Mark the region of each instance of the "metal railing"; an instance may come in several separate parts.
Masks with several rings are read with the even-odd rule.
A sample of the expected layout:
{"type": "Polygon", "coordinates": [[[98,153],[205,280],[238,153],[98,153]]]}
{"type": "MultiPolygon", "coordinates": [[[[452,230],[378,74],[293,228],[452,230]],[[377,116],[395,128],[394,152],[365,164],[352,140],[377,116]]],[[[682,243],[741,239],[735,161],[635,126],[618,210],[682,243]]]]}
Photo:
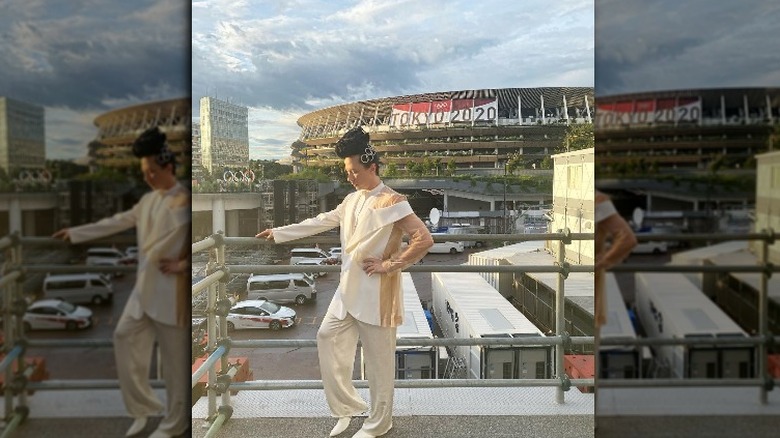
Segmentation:
{"type": "MultiPolygon", "coordinates": [[[[207,375],[207,422],[211,423],[205,437],[213,437],[232,414],[230,390],[309,389],[322,389],[322,380],[260,380],[243,383],[232,382],[228,356],[231,348],[316,347],[316,339],[303,339],[232,341],[228,336],[226,317],[232,303],[226,295],[226,285],[234,273],[339,272],[341,266],[247,265],[226,265],[225,247],[274,245],[264,239],[248,237],[225,237],[219,232],[192,245],[192,252],[213,251],[213,259],[206,271],[207,275],[192,286],[193,297],[205,291],[207,295],[207,347],[208,357],[192,375],[193,389],[203,375],[207,375]],[[221,370],[218,375],[215,367],[219,361],[221,370]],[[217,406],[217,396],[221,396],[221,406],[217,406]]],[[[593,272],[593,266],[573,266],[565,261],[565,245],[574,240],[594,240],[593,233],[571,233],[567,231],[556,233],[487,235],[483,234],[471,234],[457,235],[457,239],[465,241],[476,240],[497,242],[558,241],[557,259],[554,265],[530,266],[414,265],[407,268],[407,272],[554,272],[559,274],[555,304],[555,335],[539,338],[411,339],[397,339],[397,346],[458,346],[465,345],[496,346],[551,346],[555,347],[554,377],[547,379],[461,379],[395,380],[395,388],[463,387],[524,387],[537,386],[556,387],[556,403],[565,403],[564,392],[574,386],[594,386],[594,379],[569,379],[564,372],[564,350],[567,345],[594,344],[594,336],[570,337],[564,330],[564,284],[569,272],[593,272]]],[[[339,238],[318,236],[297,240],[289,244],[337,243],[339,238]]],[[[433,236],[436,242],[451,240],[453,236],[433,236]]],[[[367,387],[367,381],[355,381],[356,387],[367,387]]]]}
{"type": "Polygon", "coordinates": [[[768,330],[768,280],[773,273],[780,272],[780,266],[773,265],[769,259],[769,246],[775,242],[776,236],[771,228],[758,233],[738,234],[647,234],[637,235],[638,241],[680,241],[714,243],[733,241],[761,241],[761,248],[757,265],[713,265],[701,266],[628,264],[618,265],[612,268],[612,272],[662,272],[685,273],[759,273],[761,278],[757,292],[758,330],[756,335],[737,339],[731,338],[683,339],[638,338],[634,339],[600,339],[596,346],[638,346],[757,346],[756,359],[758,365],[757,378],[660,378],[636,379],[598,378],[597,388],[685,387],[745,386],[760,387],[759,403],[768,404],[768,392],[776,385],[780,385],[780,379],[773,379],[768,372],[768,357],[770,348],[780,344],[780,336],[773,336],[768,330]]]}
{"type": "MultiPolygon", "coordinates": [[[[119,381],[115,379],[94,379],[50,380],[39,382],[29,382],[31,369],[26,367],[26,356],[28,348],[113,348],[113,339],[89,339],[73,340],[49,339],[29,340],[24,329],[23,317],[29,304],[23,292],[23,284],[28,274],[49,272],[54,273],[92,272],[99,273],[136,272],[136,266],[99,266],[40,264],[25,264],[22,255],[24,246],[64,247],[70,244],[58,239],[42,237],[21,237],[18,232],[0,239],[0,251],[5,251],[0,288],[2,288],[2,327],[4,339],[3,352],[5,356],[0,365],[0,373],[4,373],[5,381],[3,394],[4,400],[4,418],[6,425],[0,438],[10,436],[15,430],[30,414],[27,396],[28,391],[54,390],[119,389],[119,381]],[[16,362],[16,371],[12,365],[16,362]]],[[[112,243],[135,244],[135,236],[123,236],[91,241],[90,244],[112,243]]],[[[151,382],[154,388],[164,388],[164,383],[159,378],[151,382]]],[[[158,359],[158,376],[160,371],[158,359]]]]}

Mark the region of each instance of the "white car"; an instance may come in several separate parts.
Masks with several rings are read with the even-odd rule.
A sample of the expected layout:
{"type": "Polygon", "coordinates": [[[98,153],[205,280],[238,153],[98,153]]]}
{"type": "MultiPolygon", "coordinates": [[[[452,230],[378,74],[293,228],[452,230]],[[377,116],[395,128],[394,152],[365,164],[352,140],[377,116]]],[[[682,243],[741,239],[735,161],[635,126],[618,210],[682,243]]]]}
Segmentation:
{"type": "Polygon", "coordinates": [[[59,329],[72,330],[89,328],[93,325],[92,316],[92,311],[85,307],[74,305],[66,301],[51,299],[47,299],[33,302],[28,308],[23,317],[23,324],[26,331],[38,329],[59,329]]]}
{"type": "Polygon", "coordinates": [[[137,263],[138,257],[138,247],[136,246],[129,246],[125,251],[125,259],[129,262],[133,262],[137,263]]]}
{"type": "MultiPolygon", "coordinates": [[[[320,266],[329,265],[333,264],[329,262],[328,259],[305,259],[297,262],[295,265],[306,265],[311,266],[315,265],[320,266]]],[[[325,276],[328,272],[315,272],[311,273],[306,273],[312,276],[312,278],[316,278],[325,276]]]]}
{"type": "Polygon", "coordinates": [[[445,242],[440,242],[434,243],[428,251],[428,253],[435,253],[444,254],[448,253],[451,254],[462,253],[464,250],[464,246],[462,242],[456,242],[449,241],[445,242]]]}
{"type": "Polygon", "coordinates": [[[237,303],[230,310],[227,316],[227,326],[229,331],[239,329],[269,328],[273,330],[292,327],[295,323],[296,313],[293,309],[264,300],[245,300],[237,303]]]}
{"type": "Polygon", "coordinates": [[[340,262],[342,257],[342,248],[340,247],[333,247],[329,249],[330,256],[340,262]]]}
{"type": "MultiPolygon", "coordinates": [[[[91,266],[121,266],[133,263],[132,261],[126,257],[126,254],[115,248],[109,247],[94,247],[88,249],[87,252],[86,265],[91,266]]],[[[124,275],[120,270],[113,274],[119,276],[124,275]]]]}
{"type": "Polygon", "coordinates": [[[660,254],[668,252],[668,246],[667,242],[663,241],[648,241],[638,243],[631,251],[632,254],[660,254]]]}

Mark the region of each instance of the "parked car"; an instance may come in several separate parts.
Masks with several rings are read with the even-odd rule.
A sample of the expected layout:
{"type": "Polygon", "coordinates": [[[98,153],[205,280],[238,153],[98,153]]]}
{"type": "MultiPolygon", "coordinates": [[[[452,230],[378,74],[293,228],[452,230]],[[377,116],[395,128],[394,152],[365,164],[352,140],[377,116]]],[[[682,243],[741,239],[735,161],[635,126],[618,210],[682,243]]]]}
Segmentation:
{"type": "MultiPolygon", "coordinates": [[[[88,249],[87,252],[86,265],[93,266],[121,266],[134,263],[132,260],[127,258],[126,254],[115,248],[109,247],[94,247],[88,249]]],[[[113,275],[118,276],[123,275],[123,272],[118,271],[113,275]]]]}
{"type": "Polygon", "coordinates": [[[137,246],[129,246],[125,251],[125,258],[127,262],[136,263],[137,263],[138,259],[138,250],[137,246]]]}
{"type": "MultiPolygon", "coordinates": [[[[330,265],[333,264],[325,259],[305,259],[294,264],[298,265],[316,265],[320,266],[325,265],[330,265]]],[[[313,278],[324,277],[328,272],[314,272],[309,274],[311,274],[313,278]]]]}
{"type": "Polygon", "coordinates": [[[428,251],[428,253],[448,253],[452,254],[461,253],[464,251],[464,246],[462,242],[456,242],[449,241],[445,242],[440,242],[434,243],[428,251]]]}
{"type": "Polygon", "coordinates": [[[113,286],[107,275],[94,273],[79,273],[75,274],[61,274],[53,275],[47,274],[43,281],[43,298],[64,300],[69,302],[80,303],[89,303],[97,305],[110,302],[113,298],[113,286]]]}
{"type": "Polygon", "coordinates": [[[289,274],[279,274],[253,275],[248,278],[246,284],[246,292],[242,298],[253,300],[269,300],[273,302],[294,302],[297,304],[303,304],[308,301],[316,299],[317,292],[314,280],[308,275],[301,273],[291,273],[289,274]]]}
{"type": "Polygon", "coordinates": [[[293,265],[303,261],[315,260],[313,261],[325,260],[329,264],[335,264],[335,259],[331,257],[331,255],[325,251],[319,248],[292,248],[290,255],[290,264],[293,265]]]}
{"type": "Polygon", "coordinates": [[[331,257],[332,258],[338,260],[339,262],[341,261],[342,253],[342,248],[340,247],[333,247],[329,249],[329,253],[331,257]]]}
{"type": "Polygon", "coordinates": [[[227,316],[227,324],[228,330],[244,329],[267,328],[274,330],[292,327],[295,323],[296,313],[293,309],[286,307],[264,300],[247,300],[245,301],[240,301],[231,308],[227,316]]]}
{"type": "Polygon", "coordinates": [[[23,317],[23,324],[26,331],[41,329],[59,329],[72,330],[89,328],[93,325],[92,316],[92,311],[85,307],[77,306],[66,301],[51,299],[44,299],[32,303],[27,309],[23,317]]]}
{"type": "Polygon", "coordinates": [[[667,242],[663,241],[648,241],[638,243],[631,251],[632,254],[660,254],[668,252],[668,246],[667,242]]]}

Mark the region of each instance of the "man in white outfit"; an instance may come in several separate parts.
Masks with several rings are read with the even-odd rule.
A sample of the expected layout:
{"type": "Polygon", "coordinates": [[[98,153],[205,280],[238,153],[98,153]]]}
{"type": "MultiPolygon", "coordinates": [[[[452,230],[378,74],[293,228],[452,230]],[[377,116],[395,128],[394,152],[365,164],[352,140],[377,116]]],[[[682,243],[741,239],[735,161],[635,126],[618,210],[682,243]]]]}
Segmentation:
{"type": "Polygon", "coordinates": [[[189,360],[190,335],[187,328],[187,308],[181,298],[183,287],[188,288],[185,277],[190,266],[188,254],[191,216],[190,192],[175,179],[175,157],[165,142],[166,136],[155,127],[144,132],[134,143],[133,152],[139,158],[144,179],[153,190],[145,194],[132,209],[94,223],[63,229],[55,233],[55,237],[78,243],[110,235],[135,227],[138,241],[138,264],[136,281],[114,333],[114,347],[118,377],[124,402],[129,413],[134,419],[125,436],[137,435],[145,429],[148,417],[160,414],[164,407],[152,389],[149,379],[150,366],[155,340],[160,344],[163,376],[166,386],[166,408],[164,417],[151,438],[167,438],[183,434],[189,427],[189,390],[187,385],[191,370],[189,360]]]}
{"type": "Polygon", "coordinates": [[[326,399],[332,414],[338,420],[329,436],[337,436],[346,430],[352,417],[366,411],[368,407],[353,385],[352,378],[358,338],[362,340],[370,390],[371,406],[368,417],[353,438],[367,438],[382,436],[391,429],[395,367],[396,328],[401,325],[404,313],[400,271],[421,259],[433,243],[432,237],[422,221],[413,212],[406,198],[384,185],[378,175],[379,156],[369,143],[369,136],[359,127],[346,133],[337,144],[335,153],[344,160],[348,181],[358,190],[347,196],[337,208],[296,224],[265,230],[255,236],[279,243],[301,238],[339,227],[343,251],[340,282],[317,334],[318,353],[326,399]],[[403,234],[411,237],[407,248],[401,248],[403,234]]]}

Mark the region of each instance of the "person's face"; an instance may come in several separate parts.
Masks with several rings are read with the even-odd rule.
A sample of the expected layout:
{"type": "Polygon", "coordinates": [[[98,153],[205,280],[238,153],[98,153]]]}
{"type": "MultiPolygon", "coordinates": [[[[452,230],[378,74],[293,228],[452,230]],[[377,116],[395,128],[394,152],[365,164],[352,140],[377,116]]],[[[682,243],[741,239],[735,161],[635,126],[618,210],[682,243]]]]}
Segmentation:
{"type": "Polygon", "coordinates": [[[152,189],[156,189],[160,188],[165,180],[166,176],[165,173],[169,171],[162,167],[155,161],[154,157],[150,156],[141,158],[141,170],[145,181],[152,189]]]}
{"type": "Polygon", "coordinates": [[[374,167],[377,165],[372,163],[367,169],[360,160],[360,156],[351,156],[344,159],[345,169],[348,181],[357,189],[369,189],[376,185],[376,173],[374,167]]]}

